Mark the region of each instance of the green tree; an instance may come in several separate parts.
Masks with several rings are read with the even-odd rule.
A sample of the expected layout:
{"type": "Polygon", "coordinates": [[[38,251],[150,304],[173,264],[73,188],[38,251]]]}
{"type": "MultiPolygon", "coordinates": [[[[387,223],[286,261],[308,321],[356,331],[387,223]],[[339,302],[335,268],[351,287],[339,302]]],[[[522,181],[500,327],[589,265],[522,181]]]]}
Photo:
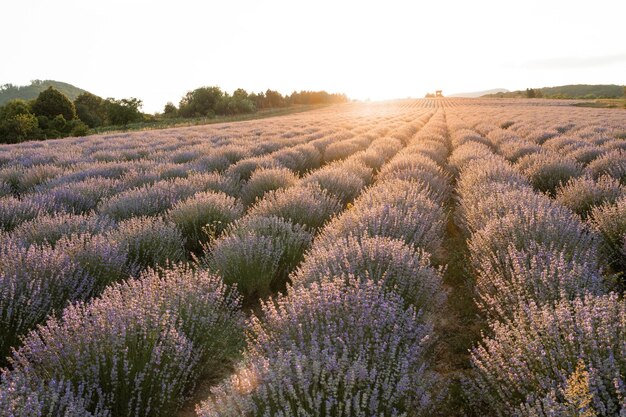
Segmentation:
{"type": "Polygon", "coordinates": [[[29,104],[25,100],[16,99],[10,101],[5,105],[0,107],[0,143],[11,143],[20,142],[29,139],[34,138],[38,131],[38,122],[37,118],[31,111],[29,104]]]}
{"type": "Polygon", "coordinates": [[[102,98],[88,92],[86,92],[79,95],[74,102],[78,118],[91,128],[101,126],[104,124],[107,116],[107,112],[105,102],[102,98]]]}
{"type": "Polygon", "coordinates": [[[224,95],[221,89],[216,86],[211,87],[201,87],[187,93],[181,100],[179,106],[179,114],[183,117],[210,117],[214,115],[218,104],[224,95]]]}
{"type": "Polygon", "coordinates": [[[244,100],[249,98],[249,96],[246,90],[241,88],[234,90],[232,97],[236,100],[244,100]]]}
{"type": "Polygon", "coordinates": [[[171,117],[176,117],[178,114],[178,110],[174,104],[170,102],[169,102],[164,106],[163,115],[164,117],[173,118],[171,117]]]}
{"type": "Polygon", "coordinates": [[[527,88],[526,91],[526,97],[529,98],[534,98],[536,97],[536,93],[534,89],[530,88],[527,88]]]}
{"type": "Polygon", "coordinates": [[[268,89],[265,93],[265,99],[266,105],[265,107],[273,108],[278,107],[282,107],[286,104],[285,101],[284,97],[278,92],[273,90],[268,89]]]}
{"type": "Polygon", "coordinates": [[[37,116],[45,116],[52,119],[58,115],[62,115],[66,121],[75,119],[77,116],[74,104],[64,95],[53,87],[50,87],[41,92],[35,100],[32,106],[32,112],[37,116]]]}
{"type": "Polygon", "coordinates": [[[105,106],[107,110],[107,117],[110,124],[115,125],[126,125],[133,122],[137,122],[143,119],[143,115],[140,110],[142,106],[142,101],[136,98],[131,98],[118,100],[111,98],[106,99],[105,106]]]}

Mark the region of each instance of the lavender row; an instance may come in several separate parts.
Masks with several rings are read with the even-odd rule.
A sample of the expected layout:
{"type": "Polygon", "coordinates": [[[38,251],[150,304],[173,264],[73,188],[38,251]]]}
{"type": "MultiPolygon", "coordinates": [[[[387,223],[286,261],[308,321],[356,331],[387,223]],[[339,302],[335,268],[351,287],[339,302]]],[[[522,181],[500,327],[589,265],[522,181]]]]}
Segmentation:
{"type": "Polygon", "coordinates": [[[229,284],[236,283],[246,299],[252,302],[284,288],[290,273],[301,260],[304,252],[310,245],[313,237],[324,224],[339,212],[372,181],[373,171],[390,158],[403,146],[400,139],[392,139],[402,133],[396,129],[384,137],[373,139],[365,150],[352,147],[354,154],[345,159],[337,160],[299,179],[287,176],[287,172],[262,169],[254,172],[244,189],[254,189],[258,196],[243,218],[231,226],[223,236],[207,246],[201,262],[219,275],[229,284]],[[292,180],[285,181],[285,186],[263,188],[259,185],[279,185],[278,181],[260,181],[274,175],[292,180]]]}
{"type": "Polygon", "coordinates": [[[431,210],[438,207],[436,193],[428,193],[428,185],[420,180],[421,173],[428,180],[436,173],[446,174],[425,160],[426,155],[439,155],[445,163],[447,152],[445,139],[437,134],[442,127],[441,118],[436,116],[415,135],[409,132],[403,140],[408,145],[379,170],[376,184],[360,195],[348,209],[325,226],[306,255],[302,264],[292,276],[293,285],[285,295],[263,304],[261,318],[253,317],[245,360],[231,379],[215,389],[212,398],[197,409],[200,416],[257,415],[402,415],[409,411],[417,415],[427,414],[441,394],[438,378],[428,367],[428,354],[433,342],[433,314],[445,298],[441,285],[441,272],[430,264],[430,254],[418,246],[419,223],[432,220],[431,210]],[[394,220],[378,216],[385,211],[396,211],[394,220]],[[414,217],[401,216],[422,208],[414,217]]]}
{"type": "MultiPolygon", "coordinates": [[[[604,260],[614,272],[623,273],[626,269],[626,252],[624,248],[626,240],[626,217],[618,215],[626,200],[626,133],[620,119],[613,113],[602,113],[602,118],[592,122],[589,115],[572,115],[555,112],[542,127],[540,115],[534,114],[532,124],[528,115],[518,121],[510,120],[500,126],[485,120],[485,115],[481,113],[480,119],[470,114],[465,116],[484,136],[482,141],[514,164],[518,170],[527,177],[535,189],[546,192],[563,205],[569,208],[589,222],[603,237],[600,247],[604,260]]],[[[625,287],[622,279],[621,286],[625,287]]]]}
{"type": "MultiPolygon", "coordinates": [[[[218,236],[229,223],[243,215],[243,206],[232,196],[235,180],[217,173],[204,174],[193,174],[187,177],[157,182],[152,185],[131,190],[131,198],[123,199],[124,204],[113,204],[110,200],[104,206],[108,215],[84,214],[73,215],[60,212],[42,213],[16,226],[10,235],[3,234],[0,244],[3,255],[0,271],[2,275],[0,304],[2,333],[7,335],[0,344],[1,364],[12,348],[18,345],[20,337],[52,313],[60,312],[67,303],[87,299],[97,295],[109,284],[134,275],[146,267],[162,266],[184,260],[187,253],[199,253],[212,236],[218,236]],[[158,217],[142,217],[150,213],[158,217]]],[[[94,180],[85,190],[92,193],[102,192],[102,183],[94,180]]],[[[95,201],[86,198],[78,203],[95,201]]],[[[20,211],[14,210],[8,213],[14,215],[20,211]]],[[[272,155],[286,155],[279,152],[272,155]]],[[[13,197],[15,202],[23,202],[13,197]]]]}
{"type": "MultiPolygon", "coordinates": [[[[214,308],[188,312],[183,306],[203,302],[195,299],[200,294],[211,294],[210,289],[196,282],[200,276],[216,285],[221,279],[206,272],[189,270],[184,266],[170,270],[145,273],[142,279],[125,284],[112,286],[100,297],[87,304],[77,304],[67,308],[60,318],[51,317],[44,327],[30,333],[19,350],[11,360],[11,371],[5,372],[5,385],[21,395],[6,397],[7,406],[19,411],[24,404],[39,407],[42,413],[46,410],[86,410],[97,415],[164,415],[178,409],[193,386],[193,382],[203,375],[206,368],[215,367],[208,376],[215,375],[228,361],[218,352],[237,354],[236,340],[242,333],[241,328],[212,318],[213,325],[225,327],[226,338],[219,328],[205,329],[202,333],[206,339],[202,341],[193,328],[185,329],[205,314],[217,315],[216,308],[222,308],[234,314],[239,310],[238,301],[224,306],[213,297],[214,308]],[[151,304],[145,312],[136,303],[150,302],[150,297],[141,300],[128,294],[150,293],[153,285],[158,293],[152,302],[167,300],[169,291],[183,291],[175,297],[191,297],[162,309],[151,304]],[[108,317],[108,323],[98,320],[95,327],[86,323],[99,316],[108,317]],[[150,337],[156,337],[152,343],[137,345],[132,344],[150,337]],[[84,352],[91,352],[82,363],[75,363],[84,352]],[[78,330],[90,332],[90,338],[86,341],[78,330]],[[144,281],[149,288],[133,289],[144,281]],[[169,366],[158,367],[167,356],[169,366]],[[153,308],[158,308],[165,316],[156,315],[153,308]],[[204,345],[212,354],[203,355],[204,345]],[[67,404],[54,402],[61,397],[67,404]],[[116,314],[120,316],[119,323],[113,320],[116,314]],[[147,314],[151,320],[143,320],[143,314],[147,314]],[[126,351],[138,356],[126,357],[126,351]],[[112,330],[108,326],[112,324],[118,326],[112,330]],[[110,378],[110,382],[104,384],[103,379],[110,378]],[[172,324],[167,320],[172,315],[172,324]],[[97,326],[106,324],[104,329],[97,326]]],[[[183,221],[211,213],[207,201],[224,213],[236,216],[244,211],[233,206],[234,199],[223,193],[205,192],[190,197],[194,204],[175,205],[164,217],[132,217],[121,222],[111,233],[130,234],[137,254],[148,257],[161,254],[160,248],[169,240],[151,233],[161,225],[166,229],[172,225],[166,235],[179,231],[178,248],[185,230],[196,232],[200,223],[183,221]],[[147,240],[136,239],[146,234],[147,240]]],[[[32,250],[40,248],[41,234],[36,233],[34,225],[18,227],[25,248],[32,250]]],[[[96,229],[97,216],[72,216],[70,229],[96,229]]],[[[43,243],[54,250],[63,239],[61,230],[50,228],[50,238],[43,243]]],[[[172,262],[182,256],[178,252],[166,254],[165,260],[172,262]]],[[[216,291],[228,300],[235,297],[224,293],[226,287],[219,287],[216,291]]],[[[58,216],[56,225],[65,224],[58,216]]]]}
{"type": "Polygon", "coordinates": [[[624,388],[615,378],[624,372],[624,304],[615,293],[608,294],[598,256],[598,236],[573,213],[545,195],[536,193],[528,179],[502,158],[493,154],[490,142],[483,137],[464,130],[465,123],[460,120],[452,120],[453,139],[459,146],[451,158],[456,160],[460,173],[458,189],[462,225],[468,234],[471,262],[476,274],[475,298],[488,323],[489,331],[479,345],[472,350],[473,373],[465,384],[467,396],[475,411],[494,415],[545,416],[592,410],[600,416],[615,415],[625,411],[624,388]],[[580,409],[583,400],[587,401],[584,409],[580,409]]]}
{"type": "Polygon", "coordinates": [[[111,286],[101,296],[88,303],[78,303],[66,308],[58,318],[52,317],[45,324],[27,335],[21,348],[12,354],[10,370],[4,370],[0,390],[0,409],[12,415],[24,416],[63,415],[84,410],[94,416],[167,416],[179,409],[200,377],[218,377],[238,358],[242,347],[244,322],[237,293],[224,285],[220,278],[205,271],[194,271],[181,264],[167,270],[151,270],[144,273],[139,279],[111,286]]]}

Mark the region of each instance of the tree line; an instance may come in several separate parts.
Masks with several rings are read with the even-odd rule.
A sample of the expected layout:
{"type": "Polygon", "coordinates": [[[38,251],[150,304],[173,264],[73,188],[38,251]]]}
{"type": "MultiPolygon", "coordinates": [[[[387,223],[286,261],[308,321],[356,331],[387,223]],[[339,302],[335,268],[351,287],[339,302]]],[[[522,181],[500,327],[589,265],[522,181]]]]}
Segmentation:
{"type": "Polygon", "coordinates": [[[180,117],[184,118],[224,116],[251,113],[265,109],[285,107],[296,105],[307,105],[340,103],[347,102],[348,98],[343,94],[332,94],[325,91],[306,91],[294,92],[290,95],[283,95],[277,91],[268,89],[264,92],[256,93],[249,93],[242,88],[235,90],[232,95],[223,91],[217,86],[201,87],[187,93],[180,101],[178,107],[169,101],[164,108],[163,115],[167,117],[180,117]]]}
{"type": "Polygon", "coordinates": [[[82,93],[73,102],[62,93],[53,87],[49,87],[32,100],[14,99],[7,102],[4,106],[0,106],[0,143],[15,143],[27,140],[39,140],[75,136],[83,136],[89,133],[90,128],[106,125],[123,125],[144,119],[140,110],[142,105],[141,99],[132,98],[119,100],[112,98],[103,99],[88,92],[82,93]]]}
{"type": "Polygon", "coordinates": [[[250,113],[265,109],[287,107],[297,105],[310,105],[348,102],[348,98],[343,94],[331,94],[324,91],[299,91],[287,96],[270,89],[260,93],[249,93],[243,89],[237,89],[231,94],[223,91],[217,86],[198,88],[185,94],[180,101],[178,107],[170,102],[166,104],[162,113],[151,115],[141,113],[142,101],[136,98],[115,99],[111,98],[104,99],[88,92],[82,93],[73,101],[51,85],[33,100],[13,99],[0,107],[0,143],[15,143],[27,140],[38,140],[74,136],[84,136],[90,133],[91,129],[109,126],[125,127],[131,123],[144,122],[152,122],[164,119],[181,118],[211,118],[217,116],[227,116],[250,113]]]}

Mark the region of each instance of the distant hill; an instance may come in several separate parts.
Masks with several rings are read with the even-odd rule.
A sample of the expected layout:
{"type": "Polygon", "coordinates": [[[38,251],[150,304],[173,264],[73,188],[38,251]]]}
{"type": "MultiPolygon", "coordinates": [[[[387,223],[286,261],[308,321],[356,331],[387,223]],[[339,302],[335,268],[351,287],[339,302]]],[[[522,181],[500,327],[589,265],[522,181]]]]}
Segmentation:
{"type": "Polygon", "coordinates": [[[499,88],[495,89],[487,90],[477,92],[457,93],[458,94],[447,95],[447,97],[473,98],[475,98],[487,95],[501,93],[508,93],[509,91],[510,90],[499,88]]]}
{"type": "MultiPolygon", "coordinates": [[[[624,96],[624,86],[616,85],[591,85],[582,84],[578,85],[568,85],[552,87],[535,88],[534,90],[540,91],[543,98],[587,99],[610,98],[620,98],[624,96]]],[[[518,90],[516,91],[491,93],[482,96],[484,97],[511,98],[526,97],[526,90],[518,90]]]]}
{"type": "Polygon", "coordinates": [[[87,91],[67,83],[51,80],[33,80],[29,86],[17,86],[10,84],[0,85],[0,105],[4,104],[10,100],[15,99],[21,99],[28,100],[35,99],[39,94],[50,86],[51,86],[58,90],[65,95],[73,102],[78,96],[87,91]]]}

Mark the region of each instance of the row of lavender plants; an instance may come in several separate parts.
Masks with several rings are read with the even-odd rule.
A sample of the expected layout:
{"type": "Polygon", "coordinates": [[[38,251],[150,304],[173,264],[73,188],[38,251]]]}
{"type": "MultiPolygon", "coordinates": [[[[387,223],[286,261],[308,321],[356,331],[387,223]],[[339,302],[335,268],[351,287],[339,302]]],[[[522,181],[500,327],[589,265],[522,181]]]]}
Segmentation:
{"type": "MultiPolygon", "coordinates": [[[[109,286],[100,297],[88,303],[78,303],[66,308],[59,317],[51,316],[45,325],[27,335],[21,348],[12,355],[9,370],[4,371],[0,399],[0,405],[15,415],[79,415],[83,412],[99,416],[136,415],[167,415],[179,408],[199,378],[215,378],[237,357],[241,349],[243,331],[239,297],[234,289],[224,286],[222,277],[201,269],[195,270],[181,264],[167,269],[147,269],[138,280],[109,286]]],[[[202,198],[183,209],[175,205],[162,216],[150,217],[131,217],[121,222],[113,233],[133,233],[133,222],[137,223],[136,229],[152,232],[140,251],[150,258],[156,253],[162,254],[163,262],[176,262],[177,257],[157,250],[168,243],[162,234],[155,234],[155,225],[159,223],[170,232],[178,231],[178,254],[181,247],[183,229],[174,219],[205,215],[207,209],[202,198]]],[[[241,215],[244,207],[231,196],[224,194],[217,200],[223,204],[223,212],[235,216],[241,215]]],[[[95,216],[89,213],[82,222],[95,231],[106,216],[95,216]]],[[[30,238],[38,233],[38,228],[32,225],[22,233],[30,238]]],[[[201,221],[189,225],[189,230],[196,234],[202,225],[201,221]]],[[[56,227],[49,227],[55,239],[64,233],[56,227]]],[[[262,218],[258,226],[271,231],[275,224],[263,225],[262,218]]],[[[190,198],[206,197],[210,194],[199,192],[190,198]]],[[[126,248],[138,245],[136,235],[126,248]]],[[[3,235],[7,243],[14,243],[13,236],[3,235]]],[[[53,245],[59,245],[66,236],[61,236],[53,245]]],[[[294,223],[292,230],[306,227],[294,223]]],[[[42,247],[31,243],[28,250],[42,247]]],[[[41,276],[50,275],[44,267],[41,276]]],[[[227,221],[214,222],[226,226],[227,221]]],[[[29,258],[36,259],[37,253],[29,258]]]]}
{"type": "MultiPolygon", "coordinates": [[[[446,299],[441,280],[441,270],[433,266],[432,258],[440,253],[445,220],[442,204],[447,197],[439,185],[447,185],[449,180],[445,168],[448,150],[442,113],[437,113],[416,135],[413,128],[401,136],[396,132],[379,145],[382,161],[396,154],[388,163],[379,165],[375,183],[349,205],[347,210],[325,225],[293,275],[287,293],[262,304],[262,312],[250,320],[248,340],[243,362],[232,377],[214,390],[211,398],[197,409],[199,416],[326,415],[344,416],[361,415],[427,415],[443,392],[439,379],[429,366],[430,350],[434,342],[432,321],[446,299]]],[[[339,184],[349,180],[333,167],[328,167],[339,184]]]]}
{"type": "MultiPolygon", "coordinates": [[[[51,194],[55,201],[69,202],[70,209],[55,209],[41,213],[36,209],[32,211],[34,218],[15,225],[7,223],[3,224],[12,233],[0,235],[0,247],[4,261],[0,265],[3,292],[0,301],[4,317],[0,325],[3,334],[7,335],[0,344],[0,355],[4,360],[11,347],[17,346],[19,337],[39,323],[51,312],[58,311],[69,301],[85,300],[98,294],[109,284],[137,274],[141,269],[184,260],[187,253],[198,253],[209,238],[220,234],[228,224],[241,216],[244,208],[237,198],[240,187],[240,170],[223,175],[217,172],[196,173],[170,180],[162,180],[140,186],[132,179],[124,184],[126,190],[110,196],[98,205],[99,196],[107,192],[107,186],[125,179],[102,177],[103,171],[82,172],[87,179],[81,182],[81,189],[87,194],[78,196],[66,187],[58,192],[56,179],[49,182],[38,193],[31,193],[34,199],[51,194]]],[[[351,135],[345,134],[339,137],[318,138],[309,143],[275,151],[264,158],[270,166],[290,166],[305,171],[318,167],[322,159],[320,155],[329,146],[328,159],[335,160],[341,156],[336,149],[345,142],[337,139],[351,135]]],[[[7,213],[15,216],[21,212],[8,204],[7,213]]],[[[11,196],[4,201],[22,203],[26,200],[11,196]]],[[[121,175],[124,170],[114,170],[113,175],[121,175]]]]}
{"type": "MultiPolygon", "coordinates": [[[[373,172],[393,156],[404,144],[396,137],[403,137],[407,129],[413,131],[424,122],[420,120],[395,128],[380,138],[362,137],[358,147],[354,140],[332,143],[324,154],[331,163],[300,178],[285,168],[260,168],[254,171],[242,189],[248,194],[254,195],[255,199],[244,217],[232,225],[223,236],[206,247],[200,262],[216,272],[229,284],[236,284],[246,299],[253,303],[285,287],[289,274],[301,260],[304,252],[310,245],[313,237],[325,223],[344,209],[372,180],[373,172]],[[370,145],[363,149],[365,143],[370,145]]],[[[430,115],[424,114],[422,118],[427,119],[430,115]]],[[[378,128],[377,133],[386,132],[378,128]]]]}
{"type": "Polygon", "coordinates": [[[534,190],[535,181],[522,167],[513,165],[493,152],[499,147],[487,137],[480,135],[452,113],[449,117],[455,149],[451,159],[460,173],[457,188],[460,204],[458,220],[468,237],[470,261],[476,276],[474,297],[487,326],[483,338],[471,353],[472,373],[465,384],[468,400],[476,413],[501,416],[618,415],[626,413],[626,391],[622,380],[625,374],[626,307],[618,293],[609,292],[611,282],[605,279],[598,249],[599,236],[573,212],[548,196],[534,190]]]}

